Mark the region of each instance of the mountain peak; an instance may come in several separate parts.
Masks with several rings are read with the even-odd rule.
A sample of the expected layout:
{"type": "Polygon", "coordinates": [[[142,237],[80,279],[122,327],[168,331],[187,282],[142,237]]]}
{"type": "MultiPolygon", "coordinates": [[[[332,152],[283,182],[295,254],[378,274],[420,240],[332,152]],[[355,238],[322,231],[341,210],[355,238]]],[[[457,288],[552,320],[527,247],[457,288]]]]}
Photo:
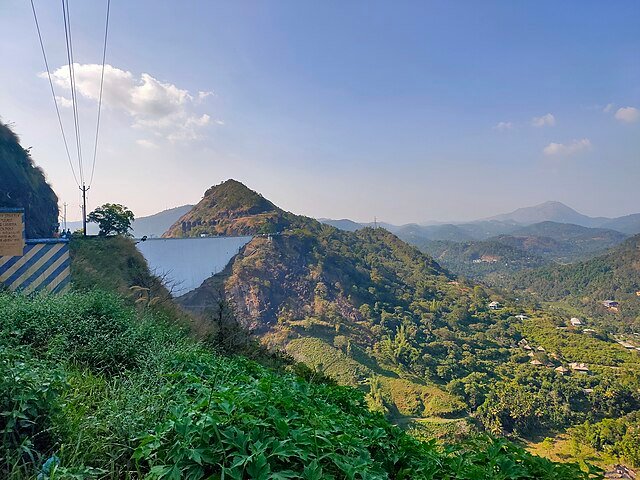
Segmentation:
{"type": "Polygon", "coordinates": [[[249,215],[281,210],[257,192],[252,190],[242,183],[233,179],[229,179],[219,184],[210,187],[205,193],[203,198],[200,203],[204,203],[210,208],[214,208],[219,211],[226,211],[237,215],[241,213],[249,215]]]}
{"type": "Polygon", "coordinates": [[[518,224],[527,225],[548,221],[560,223],[567,223],[589,227],[595,226],[601,220],[584,215],[580,213],[563,203],[558,201],[547,201],[534,206],[519,208],[509,213],[494,216],[487,219],[508,222],[513,222],[518,224]]]}
{"type": "Polygon", "coordinates": [[[188,212],[175,222],[163,236],[168,237],[174,237],[254,235],[260,233],[274,233],[280,231],[289,224],[291,215],[279,208],[256,191],[252,190],[237,180],[229,179],[206,190],[202,199],[188,212]]]}

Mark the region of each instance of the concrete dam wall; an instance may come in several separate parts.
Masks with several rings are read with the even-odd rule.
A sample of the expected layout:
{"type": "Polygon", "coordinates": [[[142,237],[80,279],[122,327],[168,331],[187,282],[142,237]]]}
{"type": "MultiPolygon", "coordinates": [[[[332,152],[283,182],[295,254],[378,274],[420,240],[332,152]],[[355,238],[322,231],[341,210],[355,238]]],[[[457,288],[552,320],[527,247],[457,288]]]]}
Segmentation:
{"type": "Polygon", "coordinates": [[[166,277],[166,285],[171,288],[175,297],[180,296],[200,286],[204,280],[223,270],[229,262],[253,237],[249,236],[233,237],[179,238],[154,238],[138,242],[137,247],[147,261],[152,272],[157,275],[166,277]]]}

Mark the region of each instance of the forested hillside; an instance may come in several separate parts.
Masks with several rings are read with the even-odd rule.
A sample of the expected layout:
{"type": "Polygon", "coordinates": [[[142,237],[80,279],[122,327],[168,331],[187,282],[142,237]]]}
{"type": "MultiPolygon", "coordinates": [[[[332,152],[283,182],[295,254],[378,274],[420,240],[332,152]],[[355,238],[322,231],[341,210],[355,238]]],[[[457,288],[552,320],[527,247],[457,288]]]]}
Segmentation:
{"type": "Polygon", "coordinates": [[[622,329],[640,328],[640,263],[640,235],[636,235],[607,253],[587,261],[565,266],[548,267],[514,276],[508,284],[509,287],[521,289],[533,294],[540,302],[556,301],[563,300],[597,318],[605,318],[604,322],[622,329]],[[619,305],[615,310],[607,308],[601,303],[606,300],[618,301],[619,305]]]}
{"type": "Polygon", "coordinates": [[[442,265],[457,274],[474,279],[481,279],[491,284],[500,284],[503,278],[524,269],[540,267],[549,264],[551,260],[533,253],[529,253],[518,247],[493,240],[461,242],[441,241],[424,241],[418,245],[420,250],[430,255],[442,265]]]}
{"type": "Polygon", "coordinates": [[[24,149],[20,144],[17,135],[6,125],[0,122],[0,208],[25,208],[26,238],[47,238],[52,236],[58,223],[58,198],[48,183],[42,170],[34,164],[28,149],[24,149]]]}

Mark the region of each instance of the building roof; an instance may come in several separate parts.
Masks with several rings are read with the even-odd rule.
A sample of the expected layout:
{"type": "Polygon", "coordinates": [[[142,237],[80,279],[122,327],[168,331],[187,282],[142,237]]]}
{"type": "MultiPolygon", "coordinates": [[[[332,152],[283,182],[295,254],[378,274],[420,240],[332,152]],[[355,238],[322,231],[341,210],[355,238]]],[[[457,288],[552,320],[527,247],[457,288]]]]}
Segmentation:
{"type": "Polygon", "coordinates": [[[583,363],[573,362],[569,364],[569,365],[571,369],[579,371],[589,371],[589,369],[587,365],[583,363]]]}

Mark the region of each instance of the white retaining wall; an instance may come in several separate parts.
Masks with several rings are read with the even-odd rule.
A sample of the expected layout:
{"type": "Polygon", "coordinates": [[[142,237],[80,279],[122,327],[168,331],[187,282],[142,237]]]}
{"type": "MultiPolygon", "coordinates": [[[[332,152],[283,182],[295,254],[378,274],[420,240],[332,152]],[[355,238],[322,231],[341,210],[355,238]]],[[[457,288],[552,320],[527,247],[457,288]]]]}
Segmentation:
{"type": "Polygon", "coordinates": [[[223,270],[229,262],[253,237],[249,236],[234,237],[178,238],[152,238],[145,241],[138,241],[137,247],[147,261],[152,272],[160,276],[166,276],[167,287],[171,287],[175,297],[180,296],[200,286],[204,280],[223,270]]]}

